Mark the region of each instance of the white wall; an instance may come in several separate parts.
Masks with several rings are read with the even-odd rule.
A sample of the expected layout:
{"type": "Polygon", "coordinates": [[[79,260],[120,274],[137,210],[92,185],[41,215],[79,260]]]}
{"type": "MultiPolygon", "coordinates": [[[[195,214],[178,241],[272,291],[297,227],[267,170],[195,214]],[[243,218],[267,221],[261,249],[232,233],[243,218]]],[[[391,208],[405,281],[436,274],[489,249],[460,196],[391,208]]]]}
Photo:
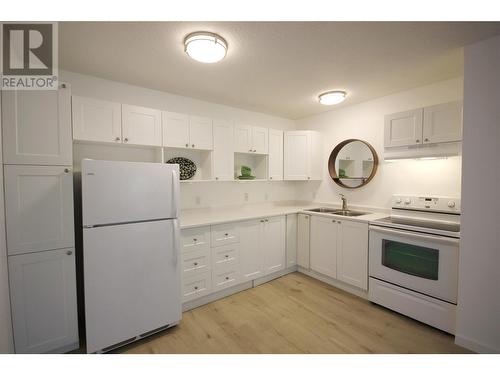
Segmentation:
{"type": "MultiPolygon", "coordinates": [[[[294,129],[296,123],[291,120],[212,103],[122,83],[66,71],[60,71],[61,80],[70,83],[73,95],[85,96],[177,112],[228,120],[266,127],[284,130],[294,129]]],[[[294,200],[296,196],[296,186],[302,182],[242,182],[208,183],[181,184],[182,208],[189,208],[263,202],[277,200],[294,200]],[[245,193],[248,193],[248,201],[245,200],[245,193]]],[[[159,161],[158,157],[152,149],[89,145],[75,145],[74,150],[75,169],[79,170],[79,162],[82,157],[107,158],[112,159],[116,158],[134,161],[159,161]]]]}
{"type": "Polygon", "coordinates": [[[462,214],[459,283],[458,307],[456,343],[479,352],[491,352],[500,353],[500,200],[498,196],[500,189],[500,36],[465,47],[464,98],[463,178],[462,183],[462,214]]]}
{"type": "Polygon", "coordinates": [[[8,277],[7,256],[6,249],[5,226],[4,201],[3,188],[3,175],[2,160],[1,117],[0,115],[0,353],[12,353],[13,351],[12,331],[9,294],[8,277]]]}
{"type": "Polygon", "coordinates": [[[297,120],[297,128],[321,131],[324,142],[323,150],[324,178],[316,193],[316,200],[322,202],[339,201],[338,193],[345,193],[351,203],[367,206],[389,207],[391,195],[396,193],[407,194],[427,194],[460,197],[461,157],[435,160],[403,160],[392,162],[383,162],[384,118],[386,114],[462,99],[463,93],[463,79],[457,78],[398,93],[359,104],[337,109],[326,113],[297,120]],[[364,187],[353,190],[344,189],[334,183],[328,174],[327,163],[329,155],[335,146],[342,141],[350,138],[357,138],[369,142],[376,150],[381,161],[376,175],[372,181],[364,187]]]}

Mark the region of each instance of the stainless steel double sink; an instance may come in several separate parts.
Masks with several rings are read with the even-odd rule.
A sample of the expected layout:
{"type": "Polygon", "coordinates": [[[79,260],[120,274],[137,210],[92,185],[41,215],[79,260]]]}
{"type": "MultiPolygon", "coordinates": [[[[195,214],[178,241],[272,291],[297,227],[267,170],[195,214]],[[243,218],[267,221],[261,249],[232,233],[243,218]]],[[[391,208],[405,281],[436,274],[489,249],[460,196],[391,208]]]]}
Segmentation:
{"type": "Polygon", "coordinates": [[[329,208],[321,207],[322,208],[317,208],[305,210],[305,211],[323,213],[328,213],[330,214],[343,216],[354,217],[364,215],[369,213],[365,212],[355,211],[349,210],[345,210],[329,208]]]}

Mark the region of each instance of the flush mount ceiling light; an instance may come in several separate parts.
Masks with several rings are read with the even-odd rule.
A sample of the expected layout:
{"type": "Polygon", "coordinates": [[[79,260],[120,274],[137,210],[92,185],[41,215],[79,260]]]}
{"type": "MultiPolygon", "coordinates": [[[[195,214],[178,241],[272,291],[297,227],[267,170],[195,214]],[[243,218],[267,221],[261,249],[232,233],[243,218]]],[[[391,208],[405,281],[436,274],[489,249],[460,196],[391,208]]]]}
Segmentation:
{"type": "Polygon", "coordinates": [[[227,48],[227,43],[223,38],[216,34],[208,32],[196,32],[188,35],[184,40],[185,52],[194,60],[204,63],[214,63],[220,61],[226,56],[227,48]]]}
{"type": "Polygon", "coordinates": [[[331,91],[320,94],[318,98],[320,103],[324,105],[333,105],[338,104],[344,101],[346,97],[347,93],[344,91],[331,91]]]}

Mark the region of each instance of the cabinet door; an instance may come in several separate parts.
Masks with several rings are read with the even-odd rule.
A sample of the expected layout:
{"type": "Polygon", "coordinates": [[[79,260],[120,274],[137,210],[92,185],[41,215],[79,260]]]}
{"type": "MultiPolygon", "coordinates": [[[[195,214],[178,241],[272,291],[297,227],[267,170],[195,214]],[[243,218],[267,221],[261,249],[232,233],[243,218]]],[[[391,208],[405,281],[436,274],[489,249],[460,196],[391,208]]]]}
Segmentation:
{"type": "Polygon", "coordinates": [[[269,129],[269,179],[272,180],[283,180],[283,131],[269,129]]]}
{"type": "Polygon", "coordinates": [[[297,265],[307,269],[311,268],[310,267],[310,215],[299,213],[297,216],[298,223],[297,224],[297,265]]]}
{"type": "Polygon", "coordinates": [[[212,120],[211,119],[200,117],[195,117],[191,116],[189,120],[190,143],[190,147],[195,149],[206,150],[213,150],[212,120]]]}
{"type": "Polygon", "coordinates": [[[75,268],[75,256],[73,248],[68,248],[14,256],[9,257],[9,271],[11,304],[15,345],[16,353],[33,353],[64,352],[78,348],[78,335],[75,268]]]}
{"type": "Polygon", "coordinates": [[[423,141],[425,144],[460,141],[462,140],[462,102],[452,102],[424,108],[423,133],[423,141]]]}
{"type": "Polygon", "coordinates": [[[286,220],[285,216],[280,216],[278,217],[273,217],[266,219],[263,226],[264,230],[263,231],[264,235],[263,238],[265,253],[265,273],[268,274],[285,269],[286,257],[286,220]]]}
{"type": "Polygon", "coordinates": [[[122,123],[123,143],[137,145],[161,146],[162,142],[161,115],[161,111],[155,109],[123,104],[122,107],[122,123]]]}
{"type": "Polygon", "coordinates": [[[234,152],[246,153],[253,152],[252,143],[252,127],[247,125],[235,125],[234,132],[234,152]]]}
{"type": "Polygon", "coordinates": [[[311,216],[311,227],[310,232],[311,236],[310,243],[310,268],[315,271],[336,279],[337,259],[338,225],[337,220],[318,216],[311,216]]]}
{"type": "Polygon", "coordinates": [[[7,231],[7,246],[9,255],[68,247],[74,247],[73,185],[73,177],[70,169],[62,166],[29,166],[7,165],[4,168],[5,178],[6,227],[7,231]]]}
{"type": "Polygon", "coordinates": [[[239,223],[240,235],[240,264],[241,280],[243,282],[255,279],[264,275],[264,253],[262,237],[263,225],[263,220],[254,220],[250,221],[239,223]]]}
{"type": "Polygon", "coordinates": [[[185,148],[190,147],[189,140],[189,116],[182,114],[170,112],[162,112],[163,142],[163,146],[168,147],[185,148]]]}
{"type": "Polygon", "coordinates": [[[57,165],[72,165],[71,105],[70,97],[70,89],[66,87],[56,90],[30,91],[2,91],[2,115],[4,164],[57,165]]]}
{"type": "Polygon", "coordinates": [[[337,278],[344,282],[362,289],[367,290],[368,286],[368,224],[345,220],[339,226],[339,240],[337,250],[337,278]]]}
{"type": "Polygon", "coordinates": [[[72,96],[72,109],[73,131],[73,138],[77,140],[121,143],[121,104],[107,101],[75,96],[72,96]]]}
{"type": "Polygon", "coordinates": [[[286,217],[286,226],[287,224],[286,233],[286,267],[294,267],[297,263],[297,237],[298,219],[297,214],[287,214],[286,217]]]}
{"type": "Polygon", "coordinates": [[[268,130],[267,128],[257,127],[252,127],[252,148],[254,153],[261,154],[268,154],[268,130]]]}
{"type": "Polygon", "coordinates": [[[306,180],[310,179],[309,171],[310,153],[310,133],[303,131],[292,131],[288,132],[285,132],[284,139],[284,180],[306,180]]]}
{"type": "Polygon", "coordinates": [[[233,125],[228,121],[218,120],[214,120],[213,125],[213,164],[214,178],[217,180],[234,180],[234,162],[233,133],[233,125]]]}
{"type": "Polygon", "coordinates": [[[423,108],[409,111],[402,112],[385,116],[384,145],[386,147],[394,147],[414,145],[423,143],[422,141],[423,108]]]}

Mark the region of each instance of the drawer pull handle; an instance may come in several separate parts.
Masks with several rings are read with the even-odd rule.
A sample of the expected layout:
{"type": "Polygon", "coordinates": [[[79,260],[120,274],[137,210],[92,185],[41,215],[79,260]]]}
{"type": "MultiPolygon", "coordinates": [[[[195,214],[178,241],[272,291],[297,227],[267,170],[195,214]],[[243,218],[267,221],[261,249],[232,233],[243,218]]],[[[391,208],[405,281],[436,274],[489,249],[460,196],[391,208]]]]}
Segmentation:
{"type": "Polygon", "coordinates": [[[197,239],[195,238],[192,239],[194,240],[192,241],[197,242],[197,239]]]}
{"type": "Polygon", "coordinates": [[[229,277],[227,276],[224,278],[227,280],[229,280],[229,277]]]}
{"type": "Polygon", "coordinates": [[[196,262],[194,262],[194,266],[197,266],[199,264],[196,262]]]}
{"type": "Polygon", "coordinates": [[[228,233],[225,233],[225,236],[228,236],[228,233]]]}
{"type": "Polygon", "coordinates": [[[185,144],[186,147],[189,147],[189,144],[185,144]]]}
{"type": "Polygon", "coordinates": [[[225,258],[229,258],[229,255],[225,255],[225,258]]]}
{"type": "Polygon", "coordinates": [[[65,253],[68,255],[72,255],[72,251],[69,250],[65,253]]]}
{"type": "Polygon", "coordinates": [[[194,289],[197,290],[198,288],[198,286],[195,286],[194,289]]]}

